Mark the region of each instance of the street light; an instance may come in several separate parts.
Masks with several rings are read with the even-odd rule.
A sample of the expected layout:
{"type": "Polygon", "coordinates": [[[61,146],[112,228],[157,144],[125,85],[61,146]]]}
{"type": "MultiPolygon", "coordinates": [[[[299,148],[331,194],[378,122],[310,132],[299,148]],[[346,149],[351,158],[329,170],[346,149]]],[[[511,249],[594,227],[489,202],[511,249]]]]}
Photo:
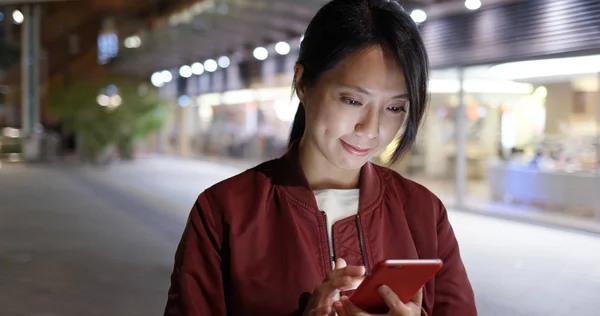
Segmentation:
{"type": "Polygon", "coordinates": [[[124,42],[124,46],[127,48],[137,48],[141,46],[141,39],[139,36],[135,35],[133,36],[127,37],[124,42]]]}
{"type": "Polygon", "coordinates": [[[14,10],[12,14],[13,22],[18,25],[23,23],[24,19],[24,17],[23,13],[19,10],[14,10]]]}
{"type": "Polygon", "coordinates": [[[99,94],[101,95],[98,95],[96,100],[99,105],[102,106],[108,106],[110,103],[110,97],[104,94],[99,94]]]}
{"type": "Polygon", "coordinates": [[[112,96],[111,95],[109,105],[106,107],[110,110],[113,110],[120,106],[122,103],[122,99],[120,95],[116,94],[112,96]]]}

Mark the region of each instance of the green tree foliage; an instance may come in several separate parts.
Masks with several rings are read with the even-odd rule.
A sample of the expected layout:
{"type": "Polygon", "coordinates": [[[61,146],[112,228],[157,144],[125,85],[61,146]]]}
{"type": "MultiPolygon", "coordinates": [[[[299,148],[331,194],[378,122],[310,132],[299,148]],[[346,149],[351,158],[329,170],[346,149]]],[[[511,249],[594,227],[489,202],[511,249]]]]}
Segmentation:
{"type": "Polygon", "coordinates": [[[117,147],[122,158],[130,160],[133,156],[133,150],[137,141],[144,139],[161,128],[166,109],[166,102],[160,98],[156,90],[143,83],[137,81],[118,78],[108,78],[99,82],[78,81],[50,93],[50,102],[49,107],[50,113],[57,117],[69,131],[77,135],[80,152],[84,155],[83,159],[95,160],[112,147],[117,147]],[[118,107],[102,106],[98,103],[98,96],[107,93],[106,88],[110,86],[116,87],[122,103],[118,107]]]}

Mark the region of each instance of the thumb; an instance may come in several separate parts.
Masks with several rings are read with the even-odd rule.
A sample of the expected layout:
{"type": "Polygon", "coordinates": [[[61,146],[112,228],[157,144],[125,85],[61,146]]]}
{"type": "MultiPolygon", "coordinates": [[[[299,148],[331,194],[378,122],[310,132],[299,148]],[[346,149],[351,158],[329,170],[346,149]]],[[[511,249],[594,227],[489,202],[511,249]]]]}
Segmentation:
{"type": "Polygon", "coordinates": [[[344,268],[348,265],[347,264],[345,260],[341,258],[337,258],[335,264],[335,270],[344,268]]]}

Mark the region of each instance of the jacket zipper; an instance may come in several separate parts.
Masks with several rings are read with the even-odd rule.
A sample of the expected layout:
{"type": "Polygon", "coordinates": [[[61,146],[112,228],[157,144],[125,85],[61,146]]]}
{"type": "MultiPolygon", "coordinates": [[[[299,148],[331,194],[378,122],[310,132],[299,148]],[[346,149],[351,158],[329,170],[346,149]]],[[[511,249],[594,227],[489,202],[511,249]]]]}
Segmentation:
{"type": "Polygon", "coordinates": [[[326,212],[322,211],[323,217],[324,215],[326,230],[326,238],[329,252],[331,269],[332,271],[335,267],[335,254],[334,249],[332,244],[333,242],[333,233],[329,231],[328,217],[327,216],[326,212]]]}
{"type": "Polygon", "coordinates": [[[366,276],[369,276],[370,272],[369,266],[366,254],[365,246],[364,241],[364,237],[360,221],[360,216],[356,214],[356,224],[359,238],[359,242],[361,253],[362,259],[365,266],[366,274],[366,276]]]}

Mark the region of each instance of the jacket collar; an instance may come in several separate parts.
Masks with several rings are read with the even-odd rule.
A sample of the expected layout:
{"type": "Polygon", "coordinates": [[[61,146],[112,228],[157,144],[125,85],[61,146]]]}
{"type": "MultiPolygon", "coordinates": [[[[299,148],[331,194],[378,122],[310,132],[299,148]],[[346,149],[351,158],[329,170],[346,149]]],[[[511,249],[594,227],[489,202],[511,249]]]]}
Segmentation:
{"type": "MultiPolygon", "coordinates": [[[[279,158],[273,173],[273,184],[281,186],[295,199],[306,206],[313,208],[318,209],[314,194],[309,185],[299,160],[299,143],[293,143],[285,154],[279,158]]],[[[361,169],[359,184],[359,213],[369,212],[382,201],[383,194],[383,181],[382,176],[377,167],[368,161],[361,169]]]]}

